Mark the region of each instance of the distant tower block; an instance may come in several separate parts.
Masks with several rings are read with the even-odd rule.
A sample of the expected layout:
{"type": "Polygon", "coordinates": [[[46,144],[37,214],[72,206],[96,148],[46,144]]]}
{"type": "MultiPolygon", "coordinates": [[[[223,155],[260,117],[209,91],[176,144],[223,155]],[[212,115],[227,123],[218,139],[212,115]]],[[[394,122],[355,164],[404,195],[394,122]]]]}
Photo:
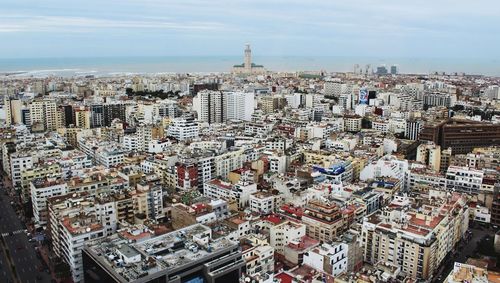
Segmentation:
{"type": "Polygon", "coordinates": [[[246,44],[246,47],[244,51],[244,63],[239,65],[234,65],[232,71],[233,74],[252,75],[265,74],[266,71],[262,65],[257,65],[253,63],[252,64],[252,60],[250,44],[246,44]]]}

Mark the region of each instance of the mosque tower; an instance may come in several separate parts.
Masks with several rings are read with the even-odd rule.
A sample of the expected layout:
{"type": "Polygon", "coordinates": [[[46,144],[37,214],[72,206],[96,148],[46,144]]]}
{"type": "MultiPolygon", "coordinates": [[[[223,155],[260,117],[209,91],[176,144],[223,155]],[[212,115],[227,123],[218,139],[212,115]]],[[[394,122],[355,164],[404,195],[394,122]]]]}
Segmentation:
{"type": "Polygon", "coordinates": [[[246,46],[244,53],[244,67],[249,71],[251,71],[252,66],[251,53],[250,44],[247,43],[246,46]]]}

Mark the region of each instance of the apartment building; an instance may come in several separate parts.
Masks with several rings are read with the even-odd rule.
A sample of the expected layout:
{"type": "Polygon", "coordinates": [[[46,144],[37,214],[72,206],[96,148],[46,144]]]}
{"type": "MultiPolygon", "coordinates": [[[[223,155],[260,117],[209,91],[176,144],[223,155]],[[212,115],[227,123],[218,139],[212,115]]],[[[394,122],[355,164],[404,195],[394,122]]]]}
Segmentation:
{"type": "Polygon", "coordinates": [[[269,235],[269,242],[271,246],[275,249],[275,252],[284,255],[285,247],[294,240],[302,237],[306,235],[306,225],[305,225],[297,221],[288,220],[283,216],[272,214],[263,217],[258,221],[253,224],[257,231],[266,231],[269,235]]]}
{"type": "Polygon", "coordinates": [[[343,220],[339,208],[333,203],[317,200],[311,200],[305,205],[302,217],[302,222],[307,226],[307,235],[314,239],[325,242],[334,240],[343,230],[343,220]]]}
{"type": "Polygon", "coordinates": [[[446,173],[446,179],[447,183],[446,185],[447,189],[456,191],[461,192],[465,192],[471,194],[478,194],[482,187],[484,174],[483,170],[479,170],[468,167],[450,166],[446,173]]]}
{"type": "Polygon", "coordinates": [[[188,280],[195,282],[219,283],[228,282],[237,282],[242,274],[242,269],[245,265],[238,243],[224,238],[214,239],[210,228],[201,224],[196,224],[179,230],[139,241],[129,239],[118,234],[90,243],[83,251],[85,278],[85,283],[110,282],[135,282],[139,283],[154,282],[184,282],[188,280]]]}
{"type": "Polygon", "coordinates": [[[228,201],[236,201],[239,209],[243,209],[249,205],[250,198],[251,194],[257,192],[257,184],[248,182],[240,182],[234,185],[228,182],[225,182],[219,179],[214,179],[210,181],[203,184],[203,193],[206,197],[210,197],[212,199],[220,199],[228,201]]]}
{"type": "Polygon", "coordinates": [[[271,213],[275,211],[274,210],[275,197],[273,194],[266,192],[255,192],[250,195],[249,201],[250,211],[266,215],[271,213]]]}
{"type": "Polygon", "coordinates": [[[30,117],[31,121],[31,126],[41,126],[45,130],[53,131],[60,127],[63,127],[64,123],[62,123],[62,113],[58,110],[56,102],[52,100],[35,100],[30,103],[29,108],[30,117]]]}
{"type": "Polygon", "coordinates": [[[303,262],[308,265],[316,269],[335,276],[347,272],[348,250],[348,245],[344,243],[324,243],[310,250],[304,257],[303,262]]]}
{"type": "Polygon", "coordinates": [[[44,177],[46,178],[37,178],[30,182],[31,200],[32,200],[33,214],[35,218],[35,226],[40,227],[47,225],[48,220],[47,199],[53,197],[63,195],[67,193],[67,185],[62,179],[50,178],[44,177]]]}
{"type": "Polygon", "coordinates": [[[422,209],[416,211],[410,208],[413,200],[407,199],[397,199],[382,212],[364,219],[361,236],[364,249],[364,261],[373,264],[381,262],[400,267],[411,278],[428,280],[439,267],[447,255],[463,236],[468,228],[469,211],[465,204],[466,196],[454,193],[451,198],[445,198],[437,200],[429,199],[420,199],[423,203],[422,209]]]}
{"type": "Polygon", "coordinates": [[[193,116],[182,117],[173,119],[167,130],[167,136],[172,137],[180,141],[196,139],[199,135],[199,130],[197,122],[195,122],[193,116]]]}

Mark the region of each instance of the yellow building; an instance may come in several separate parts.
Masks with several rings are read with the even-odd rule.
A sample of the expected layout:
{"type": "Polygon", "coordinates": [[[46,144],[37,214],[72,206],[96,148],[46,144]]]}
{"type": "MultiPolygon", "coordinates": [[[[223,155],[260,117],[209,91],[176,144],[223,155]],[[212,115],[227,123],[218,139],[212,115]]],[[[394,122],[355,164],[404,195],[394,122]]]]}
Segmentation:
{"type": "Polygon", "coordinates": [[[57,131],[60,135],[64,137],[69,144],[75,147],[79,146],[78,145],[77,138],[77,134],[82,130],[78,128],[58,128],[57,131]]]}
{"type": "Polygon", "coordinates": [[[91,127],[91,114],[89,109],[84,107],[82,107],[78,109],[75,109],[75,127],[85,129],[90,129],[91,127]]]}
{"type": "Polygon", "coordinates": [[[421,162],[429,166],[433,171],[438,172],[440,171],[441,167],[441,147],[431,142],[427,143],[425,143],[418,146],[417,149],[416,161],[421,162]]]}
{"type": "Polygon", "coordinates": [[[23,170],[21,173],[21,187],[22,185],[21,195],[22,199],[26,202],[31,198],[30,184],[33,180],[38,178],[53,177],[62,177],[61,169],[60,165],[54,162],[49,162],[47,163],[42,163],[29,169],[23,170]]]}

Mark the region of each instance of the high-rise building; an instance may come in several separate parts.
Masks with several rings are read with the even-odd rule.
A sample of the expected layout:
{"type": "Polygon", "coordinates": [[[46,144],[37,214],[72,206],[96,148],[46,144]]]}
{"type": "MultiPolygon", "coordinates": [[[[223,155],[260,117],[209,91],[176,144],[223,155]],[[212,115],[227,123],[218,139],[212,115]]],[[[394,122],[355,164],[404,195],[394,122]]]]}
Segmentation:
{"type": "Polygon", "coordinates": [[[496,124],[467,120],[450,119],[436,123],[430,123],[424,126],[420,136],[420,140],[432,141],[444,148],[451,148],[453,154],[462,154],[471,152],[474,148],[491,146],[500,144],[500,125],[496,124]]]}
{"type": "Polygon", "coordinates": [[[468,228],[469,212],[466,202],[466,196],[455,194],[453,198],[439,202],[431,202],[422,198],[417,210],[411,207],[412,202],[404,197],[397,197],[392,202],[393,206],[387,206],[383,212],[379,212],[364,218],[361,236],[364,249],[364,261],[371,264],[381,263],[398,267],[411,278],[429,279],[438,270],[441,263],[445,261],[445,258],[453,248],[462,238],[468,228]]]}
{"type": "Polygon", "coordinates": [[[95,104],[90,106],[91,122],[91,128],[96,128],[105,126],[104,125],[104,106],[101,104],[95,104]]]}
{"type": "Polygon", "coordinates": [[[452,107],[456,104],[457,98],[456,94],[444,93],[438,93],[434,92],[432,93],[424,93],[423,96],[423,101],[424,105],[431,106],[441,106],[452,107]]]}
{"type": "Polygon", "coordinates": [[[75,114],[75,127],[85,129],[90,129],[91,127],[91,113],[89,109],[83,106],[79,108],[74,110],[75,114]]]}
{"type": "Polygon", "coordinates": [[[198,120],[204,122],[206,122],[210,124],[215,123],[222,123],[226,122],[227,118],[227,93],[220,91],[200,91],[197,96],[193,98],[193,110],[197,112],[198,120]]]}
{"type": "Polygon", "coordinates": [[[59,122],[57,122],[61,120],[59,116],[63,114],[59,111],[58,111],[56,102],[52,100],[36,100],[31,103],[29,108],[30,112],[31,124],[32,126],[36,125],[41,126],[46,130],[57,130],[59,122]]]}
{"type": "Polygon", "coordinates": [[[122,103],[108,103],[103,105],[104,126],[110,127],[114,119],[118,119],[123,122],[126,122],[126,105],[122,103]]]}
{"type": "Polygon", "coordinates": [[[281,96],[262,96],[260,102],[262,111],[267,114],[268,113],[272,113],[277,110],[283,109],[287,104],[287,99],[281,96]]]}
{"type": "Polygon", "coordinates": [[[423,122],[419,120],[410,120],[406,122],[405,134],[405,138],[411,140],[418,140],[420,133],[422,130],[423,126],[423,122]]]}
{"type": "Polygon", "coordinates": [[[159,103],[156,106],[158,110],[157,109],[159,117],[164,117],[175,118],[180,116],[181,112],[178,105],[177,101],[171,100],[164,100],[159,103]]]}
{"type": "Polygon", "coordinates": [[[63,105],[59,107],[61,108],[61,110],[63,113],[64,117],[65,127],[68,127],[72,125],[75,125],[75,114],[72,105],[63,105]]]}
{"type": "Polygon", "coordinates": [[[254,93],[233,92],[229,92],[226,94],[227,98],[227,120],[237,120],[250,121],[254,110],[254,106],[255,102],[254,97],[254,93]]]}
{"type": "Polygon", "coordinates": [[[6,126],[10,126],[13,124],[21,124],[22,122],[22,117],[21,113],[22,107],[22,101],[19,99],[15,99],[11,98],[8,96],[4,96],[4,104],[5,116],[6,126]]]}
{"type": "Polygon", "coordinates": [[[376,70],[376,74],[379,75],[387,75],[388,73],[387,67],[384,65],[380,66],[378,66],[376,70]]]}
{"type": "Polygon", "coordinates": [[[398,67],[396,65],[392,65],[390,69],[390,73],[393,75],[399,74],[398,73],[398,67]]]}

